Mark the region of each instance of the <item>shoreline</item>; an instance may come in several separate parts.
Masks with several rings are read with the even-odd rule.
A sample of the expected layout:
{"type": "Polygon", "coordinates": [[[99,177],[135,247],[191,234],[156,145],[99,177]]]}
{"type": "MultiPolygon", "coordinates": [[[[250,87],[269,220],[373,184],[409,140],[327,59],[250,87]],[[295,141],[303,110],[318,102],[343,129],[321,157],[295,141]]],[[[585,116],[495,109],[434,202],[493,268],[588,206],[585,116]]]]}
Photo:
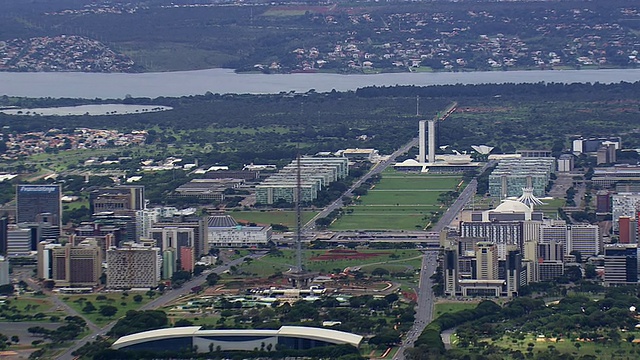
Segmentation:
{"type": "Polygon", "coordinates": [[[125,74],[129,75],[144,74],[160,74],[186,72],[220,70],[231,71],[236,74],[241,75],[285,75],[308,74],[344,75],[347,76],[356,75],[360,76],[364,75],[371,76],[389,74],[442,74],[491,73],[498,73],[538,71],[548,72],[561,71],[596,71],[619,70],[639,70],[640,68],[628,67],[583,67],[579,68],[565,66],[556,68],[499,68],[484,70],[471,69],[455,70],[444,70],[424,69],[416,68],[416,70],[400,71],[395,71],[387,69],[378,70],[372,68],[370,72],[364,71],[356,71],[352,72],[342,71],[328,71],[320,69],[281,71],[240,70],[230,68],[216,67],[197,69],[173,70],[149,71],[119,72],[94,72],[72,71],[12,71],[0,70],[0,74],[125,74]]]}

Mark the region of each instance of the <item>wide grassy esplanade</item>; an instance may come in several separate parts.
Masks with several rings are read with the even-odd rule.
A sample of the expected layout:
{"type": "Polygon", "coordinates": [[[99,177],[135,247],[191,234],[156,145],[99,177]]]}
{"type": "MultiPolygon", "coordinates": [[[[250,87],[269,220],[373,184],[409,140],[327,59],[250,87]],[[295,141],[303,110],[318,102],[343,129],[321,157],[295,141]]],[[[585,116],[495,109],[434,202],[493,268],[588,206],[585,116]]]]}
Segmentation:
{"type": "Polygon", "coordinates": [[[446,210],[446,206],[440,201],[441,195],[453,191],[460,191],[467,185],[461,183],[462,179],[461,175],[455,174],[450,175],[436,174],[407,174],[390,170],[383,172],[381,181],[369,190],[367,194],[354,199],[354,204],[344,208],[344,214],[330,226],[330,230],[421,230],[426,228],[428,224],[437,220],[436,213],[442,214],[446,210]]]}

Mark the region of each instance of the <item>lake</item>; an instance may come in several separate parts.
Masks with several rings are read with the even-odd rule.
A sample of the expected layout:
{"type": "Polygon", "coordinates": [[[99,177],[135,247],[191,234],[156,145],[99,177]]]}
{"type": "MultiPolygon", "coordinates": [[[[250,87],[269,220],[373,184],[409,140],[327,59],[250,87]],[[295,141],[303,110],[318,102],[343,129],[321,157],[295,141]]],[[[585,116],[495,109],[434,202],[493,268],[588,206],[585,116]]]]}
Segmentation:
{"type": "Polygon", "coordinates": [[[53,115],[63,116],[72,115],[116,115],[153,112],[171,110],[172,108],[167,106],[147,105],[110,104],[97,104],[93,105],[86,105],[63,107],[37,108],[25,109],[21,108],[1,109],[0,113],[15,115],[33,116],[38,115],[46,116],[53,115]]]}
{"type": "Polygon", "coordinates": [[[354,90],[361,87],[375,86],[413,85],[420,86],[454,84],[508,83],[531,83],[542,82],[575,83],[598,82],[602,83],[631,82],[640,81],[640,69],[584,70],[543,70],[521,71],[410,73],[393,73],[366,75],[345,75],[320,73],[310,74],[237,74],[229,69],[207,69],[190,71],[134,74],[126,73],[82,73],[72,72],[20,73],[0,72],[0,95],[31,97],[108,98],[119,99],[130,95],[134,97],[174,97],[203,94],[209,91],[213,93],[260,94],[286,92],[306,92],[313,89],[319,92],[354,90]]]}

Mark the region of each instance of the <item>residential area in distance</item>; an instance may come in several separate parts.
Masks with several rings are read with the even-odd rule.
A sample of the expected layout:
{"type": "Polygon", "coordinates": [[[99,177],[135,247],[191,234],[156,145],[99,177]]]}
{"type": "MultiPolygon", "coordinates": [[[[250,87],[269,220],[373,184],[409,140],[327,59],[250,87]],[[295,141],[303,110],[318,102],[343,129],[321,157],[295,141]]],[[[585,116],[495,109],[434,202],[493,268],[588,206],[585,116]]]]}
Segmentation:
{"type": "Polygon", "coordinates": [[[163,2],[121,4],[108,1],[87,5],[71,1],[61,1],[54,4],[33,4],[26,13],[19,3],[8,4],[0,40],[0,71],[51,71],[132,72],[185,70],[224,67],[244,72],[255,71],[270,73],[306,72],[373,73],[379,72],[496,70],[633,68],[638,65],[640,9],[633,0],[616,0],[605,3],[599,2],[452,2],[447,1],[364,3],[270,2],[234,2],[167,4],[163,2]],[[39,24],[40,28],[30,27],[25,19],[39,24]]]}

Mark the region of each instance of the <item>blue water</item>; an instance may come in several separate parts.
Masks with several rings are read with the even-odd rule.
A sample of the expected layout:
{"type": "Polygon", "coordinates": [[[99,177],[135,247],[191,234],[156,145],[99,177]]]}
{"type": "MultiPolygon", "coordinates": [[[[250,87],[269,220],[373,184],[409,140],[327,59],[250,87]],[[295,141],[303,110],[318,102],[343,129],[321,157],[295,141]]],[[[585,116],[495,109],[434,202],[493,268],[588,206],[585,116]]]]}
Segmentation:
{"type": "Polygon", "coordinates": [[[367,75],[309,74],[279,74],[275,75],[255,74],[237,74],[227,69],[210,69],[204,70],[173,72],[131,74],[119,73],[66,73],[62,72],[40,73],[18,73],[0,72],[0,95],[33,97],[110,98],[123,98],[129,95],[136,97],[178,96],[204,94],[209,91],[213,93],[247,93],[256,94],[290,92],[306,92],[312,89],[318,92],[353,90],[367,86],[415,85],[419,86],[451,84],[512,83],[556,82],[561,83],[584,83],[588,82],[613,83],[622,81],[633,82],[640,81],[640,69],[587,70],[502,71],[488,72],[442,73],[395,73],[367,75]]]}

